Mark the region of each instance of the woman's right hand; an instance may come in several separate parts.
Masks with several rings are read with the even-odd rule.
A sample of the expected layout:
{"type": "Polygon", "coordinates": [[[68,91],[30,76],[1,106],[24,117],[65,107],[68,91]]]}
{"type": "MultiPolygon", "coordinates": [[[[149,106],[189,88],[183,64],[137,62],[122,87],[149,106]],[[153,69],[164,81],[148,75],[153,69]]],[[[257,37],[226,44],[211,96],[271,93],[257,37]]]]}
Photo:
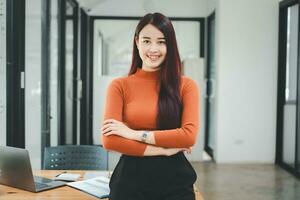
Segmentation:
{"type": "Polygon", "coordinates": [[[180,152],[186,152],[190,154],[192,150],[192,148],[190,147],[188,148],[166,148],[164,149],[166,157],[167,156],[171,156],[176,154],[180,152]]]}

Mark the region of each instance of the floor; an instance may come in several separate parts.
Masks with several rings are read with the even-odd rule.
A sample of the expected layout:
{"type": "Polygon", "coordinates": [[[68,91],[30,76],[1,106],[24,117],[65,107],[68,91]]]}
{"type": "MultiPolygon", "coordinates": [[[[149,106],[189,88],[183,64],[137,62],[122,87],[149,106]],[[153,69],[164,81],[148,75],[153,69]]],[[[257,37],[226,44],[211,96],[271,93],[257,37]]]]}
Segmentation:
{"type": "Polygon", "coordinates": [[[208,162],[193,162],[192,164],[197,173],[198,176],[196,184],[204,198],[204,200],[300,200],[300,180],[278,166],[270,164],[216,164],[210,161],[208,162]]]}

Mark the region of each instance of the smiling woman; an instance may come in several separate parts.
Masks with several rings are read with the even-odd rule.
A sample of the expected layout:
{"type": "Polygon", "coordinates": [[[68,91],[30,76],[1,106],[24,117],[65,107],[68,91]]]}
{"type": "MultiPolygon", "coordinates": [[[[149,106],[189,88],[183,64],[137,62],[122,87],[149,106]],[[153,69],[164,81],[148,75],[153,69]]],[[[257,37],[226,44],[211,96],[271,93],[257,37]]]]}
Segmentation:
{"type": "Polygon", "coordinates": [[[115,169],[110,182],[110,200],[166,199],[179,200],[191,200],[196,198],[192,187],[196,179],[196,173],[182,152],[191,152],[191,147],[194,145],[199,128],[199,100],[198,87],[193,80],[181,75],[181,66],[174,29],[170,20],[160,13],[146,14],[140,21],[136,29],[133,44],[133,54],[131,68],[128,76],[113,80],[108,89],[107,94],[102,135],[103,144],[106,149],[123,153],[115,169]]]}
{"type": "Polygon", "coordinates": [[[150,24],[147,24],[141,31],[138,37],[135,38],[137,47],[139,51],[139,54],[143,62],[142,69],[146,70],[147,71],[153,71],[158,70],[160,66],[165,59],[166,53],[167,51],[165,39],[163,33],[158,29],[154,26],[150,24]]]}

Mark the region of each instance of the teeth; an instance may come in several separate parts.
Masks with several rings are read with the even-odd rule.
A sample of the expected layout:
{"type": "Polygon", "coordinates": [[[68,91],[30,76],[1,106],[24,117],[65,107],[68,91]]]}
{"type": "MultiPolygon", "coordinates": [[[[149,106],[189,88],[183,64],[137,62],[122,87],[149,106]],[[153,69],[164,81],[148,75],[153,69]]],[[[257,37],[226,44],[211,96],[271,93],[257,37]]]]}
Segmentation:
{"type": "Polygon", "coordinates": [[[159,57],[160,56],[147,56],[152,60],[157,60],[159,57]]]}

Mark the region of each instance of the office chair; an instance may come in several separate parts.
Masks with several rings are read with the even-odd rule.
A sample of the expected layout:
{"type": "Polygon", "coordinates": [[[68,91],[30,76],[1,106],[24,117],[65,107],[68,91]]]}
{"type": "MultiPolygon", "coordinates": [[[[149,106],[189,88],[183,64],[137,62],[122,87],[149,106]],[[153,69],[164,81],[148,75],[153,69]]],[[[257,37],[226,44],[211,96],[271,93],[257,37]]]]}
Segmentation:
{"type": "Polygon", "coordinates": [[[102,146],[90,145],[60,145],[62,146],[50,147],[46,147],[44,152],[43,169],[52,170],[108,170],[108,153],[104,150],[102,146]]]}

